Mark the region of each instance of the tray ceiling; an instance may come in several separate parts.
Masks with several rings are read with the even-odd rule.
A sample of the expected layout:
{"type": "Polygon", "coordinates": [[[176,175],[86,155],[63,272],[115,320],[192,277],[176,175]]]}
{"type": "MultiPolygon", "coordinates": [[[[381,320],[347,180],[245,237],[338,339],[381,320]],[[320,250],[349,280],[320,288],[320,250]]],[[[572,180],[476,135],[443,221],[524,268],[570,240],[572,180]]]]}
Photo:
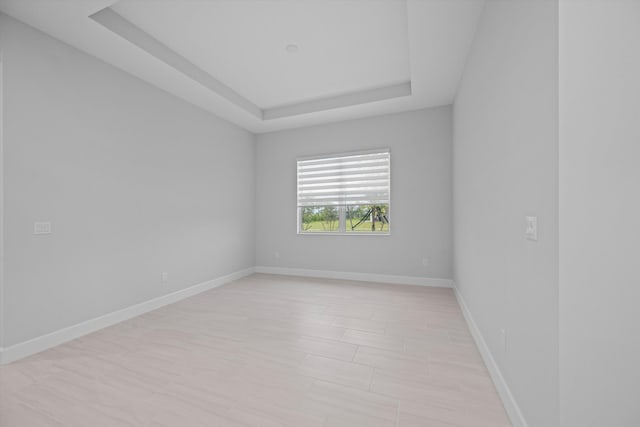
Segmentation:
{"type": "Polygon", "coordinates": [[[368,116],[385,114],[452,103],[484,2],[480,0],[120,0],[0,0],[0,10],[185,100],[254,132],[264,132],[368,116]]]}

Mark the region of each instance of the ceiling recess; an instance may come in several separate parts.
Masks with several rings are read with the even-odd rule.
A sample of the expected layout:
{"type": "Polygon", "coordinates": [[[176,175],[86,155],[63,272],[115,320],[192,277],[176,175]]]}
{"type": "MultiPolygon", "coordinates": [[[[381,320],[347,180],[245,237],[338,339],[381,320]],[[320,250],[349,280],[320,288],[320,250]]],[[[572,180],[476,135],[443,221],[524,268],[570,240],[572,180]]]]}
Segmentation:
{"type": "MultiPolygon", "coordinates": [[[[349,92],[265,108],[261,108],[229,86],[219,80],[130,21],[118,13],[111,7],[107,7],[89,16],[96,22],[178,71],[262,121],[278,119],[334,109],[411,95],[411,81],[406,81],[399,83],[349,92]]],[[[285,51],[291,55],[299,52],[299,44],[291,43],[285,46],[285,51]]]]}

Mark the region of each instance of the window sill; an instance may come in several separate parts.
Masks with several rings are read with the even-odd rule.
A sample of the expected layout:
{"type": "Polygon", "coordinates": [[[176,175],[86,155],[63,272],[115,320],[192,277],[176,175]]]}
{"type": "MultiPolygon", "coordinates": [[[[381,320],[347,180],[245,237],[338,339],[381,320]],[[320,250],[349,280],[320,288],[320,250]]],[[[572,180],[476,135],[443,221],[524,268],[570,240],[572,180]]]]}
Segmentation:
{"type": "Polygon", "coordinates": [[[311,236],[315,235],[324,236],[389,236],[392,234],[389,232],[380,232],[376,233],[364,232],[352,232],[348,233],[342,232],[297,232],[297,235],[302,236],[311,236]]]}

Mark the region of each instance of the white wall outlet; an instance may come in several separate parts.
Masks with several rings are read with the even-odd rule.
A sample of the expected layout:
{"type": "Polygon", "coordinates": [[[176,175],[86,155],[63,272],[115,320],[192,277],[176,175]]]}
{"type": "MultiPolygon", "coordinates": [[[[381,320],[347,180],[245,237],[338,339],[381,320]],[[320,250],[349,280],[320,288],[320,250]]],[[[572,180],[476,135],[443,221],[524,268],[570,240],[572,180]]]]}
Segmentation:
{"type": "Polygon", "coordinates": [[[429,258],[425,257],[423,258],[422,259],[422,265],[426,267],[429,265],[429,258]]]}
{"type": "Polygon", "coordinates": [[[51,222],[34,222],[34,226],[33,233],[34,235],[47,234],[51,234],[52,232],[51,222]]]}
{"type": "Polygon", "coordinates": [[[537,216],[525,216],[525,236],[528,240],[537,241],[538,239],[537,216]]]}
{"type": "Polygon", "coordinates": [[[279,251],[275,251],[274,255],[276,259],[280,259],[280,255],[279,251]]]}
{"type": "Polygon", "coordinates": [[[161,275],[161,282],[165,283],[166,282],[168,281],[168,273],[166,272],[162,272],[161,275]]]}
{"type": "Polygon", "coordinates": [[[500,334],[502,349],[505,353],[507,350],[507,343],[506,330],[507,329],[503,328],[501,329],[500,330],[500,334]]]}

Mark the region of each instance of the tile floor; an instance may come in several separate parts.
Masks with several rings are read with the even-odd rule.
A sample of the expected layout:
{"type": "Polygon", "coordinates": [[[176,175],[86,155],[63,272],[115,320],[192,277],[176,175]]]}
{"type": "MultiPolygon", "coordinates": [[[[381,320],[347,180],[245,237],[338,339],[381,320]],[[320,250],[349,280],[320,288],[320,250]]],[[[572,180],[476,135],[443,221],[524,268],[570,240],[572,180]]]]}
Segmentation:
{"type": "Polygon", "coordinates": [[[405,286],[256,274],[100,331],[0,368],[0,427],[74,426],[83,427],[156,426],[263,427],[499,427],[511,425],[450,289],[405,286]]]}

